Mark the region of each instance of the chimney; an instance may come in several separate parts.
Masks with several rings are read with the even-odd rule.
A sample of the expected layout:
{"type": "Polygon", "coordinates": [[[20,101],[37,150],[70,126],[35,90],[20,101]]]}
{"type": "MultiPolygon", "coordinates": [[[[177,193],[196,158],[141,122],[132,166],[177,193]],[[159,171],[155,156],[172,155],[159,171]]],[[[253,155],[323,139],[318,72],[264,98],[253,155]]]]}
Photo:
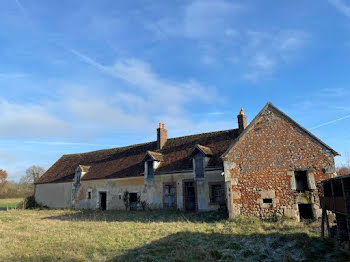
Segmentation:
{"type": "Polygon", "coordinates": [[[240,134],[246,127],[247,125],[247,118],[244,114],[244,111],[242,107],[239,114],[237,117],[238,121],[238,126],[240,134]]]}
{"type": "Polygon", "coordinates": [[[166,142],[167,140],[167,130],[165,128],[165,124],[163,123],[159,123],[159,128],[157,128],[157,149],[162,149],[162,148],[166,142]]]}

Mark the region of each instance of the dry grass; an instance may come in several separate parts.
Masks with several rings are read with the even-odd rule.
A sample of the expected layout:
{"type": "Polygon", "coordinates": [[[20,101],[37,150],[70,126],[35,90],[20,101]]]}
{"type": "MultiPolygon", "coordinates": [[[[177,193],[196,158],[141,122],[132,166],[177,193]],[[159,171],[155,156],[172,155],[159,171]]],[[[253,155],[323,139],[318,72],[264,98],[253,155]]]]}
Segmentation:
{"type": "Polygon", "coordinates": [[[172,211],[158,211],[136,212],[114,211],[101,212],[97,211],[43,210],[12,210],[8,211],[0,211],[0,261],[151,261],[303,261],[349,261],[349,253],[339,248],[333,240],[322,241],[319,237],[319,223],[315,222],[308,224],[294,222],[289,220],[273,222],[263,222],[255,218],[241,218],[230,222],[223,219],[216,213],[199,213],[195,214],[172,211]]]}

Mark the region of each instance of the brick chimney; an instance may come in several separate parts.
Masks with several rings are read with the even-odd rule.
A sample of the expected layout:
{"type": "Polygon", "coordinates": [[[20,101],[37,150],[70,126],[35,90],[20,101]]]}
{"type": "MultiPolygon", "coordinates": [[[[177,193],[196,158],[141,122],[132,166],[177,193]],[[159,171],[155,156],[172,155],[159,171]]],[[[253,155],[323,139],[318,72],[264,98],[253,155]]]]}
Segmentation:
{"type": "Polygon", "coordinates": [[[163,123],[159,123],[159,128],[157,128],[157,149],[162,149],[162,148],[166,142],[167,140],[167,130],[165,128],[165,124],[163,123]]]}
{"type": "Polygon", "coordinates": [[[244,111],[242,107],[238,116],[237,114],[238,124],[238,126],[240,133],[247,127],[247,118],[244,114],[244,111]]]}

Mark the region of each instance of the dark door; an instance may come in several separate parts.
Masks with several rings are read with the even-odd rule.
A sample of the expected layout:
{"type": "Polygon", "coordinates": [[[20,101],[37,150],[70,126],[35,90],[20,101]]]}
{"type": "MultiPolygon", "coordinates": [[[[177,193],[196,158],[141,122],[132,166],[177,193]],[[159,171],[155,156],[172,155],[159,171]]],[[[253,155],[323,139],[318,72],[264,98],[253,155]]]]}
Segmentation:
{"type": "Polygon", "coordinates": [[[107,197],[106,192],[101,192],[99,193],[100,195],[100,209],[102,210],[106,210],[106,204],[107,200],[106,195],[107,197]]]}
{"type": "Polygon", "coordinates": [[[137,210],[137,204],[138,200],[137,197],[137,193],[129,193],[129,198],[130,210],[137,210]]]}
{"type": "Polygon", "coordinates": [[[184,192],[185,206],[185,210],[188,211],[195,211],[196,209],[196,204],[195,206],[196,200],[196,192],[194,182],[184,182],[184,192]]]}

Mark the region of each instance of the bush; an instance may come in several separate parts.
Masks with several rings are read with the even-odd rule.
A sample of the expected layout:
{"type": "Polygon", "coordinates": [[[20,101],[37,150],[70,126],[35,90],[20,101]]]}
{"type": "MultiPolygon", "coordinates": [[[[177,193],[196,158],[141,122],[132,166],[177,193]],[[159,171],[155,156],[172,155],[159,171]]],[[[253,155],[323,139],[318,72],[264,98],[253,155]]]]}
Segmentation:
{"type": "Polygon", "coordinates": [[[17,208],[30,209],[41,208],[45,207],[41,205],[36,202],[34,195],[26,197],[23,201],[22,201],[18,204],[17,208]]]}

